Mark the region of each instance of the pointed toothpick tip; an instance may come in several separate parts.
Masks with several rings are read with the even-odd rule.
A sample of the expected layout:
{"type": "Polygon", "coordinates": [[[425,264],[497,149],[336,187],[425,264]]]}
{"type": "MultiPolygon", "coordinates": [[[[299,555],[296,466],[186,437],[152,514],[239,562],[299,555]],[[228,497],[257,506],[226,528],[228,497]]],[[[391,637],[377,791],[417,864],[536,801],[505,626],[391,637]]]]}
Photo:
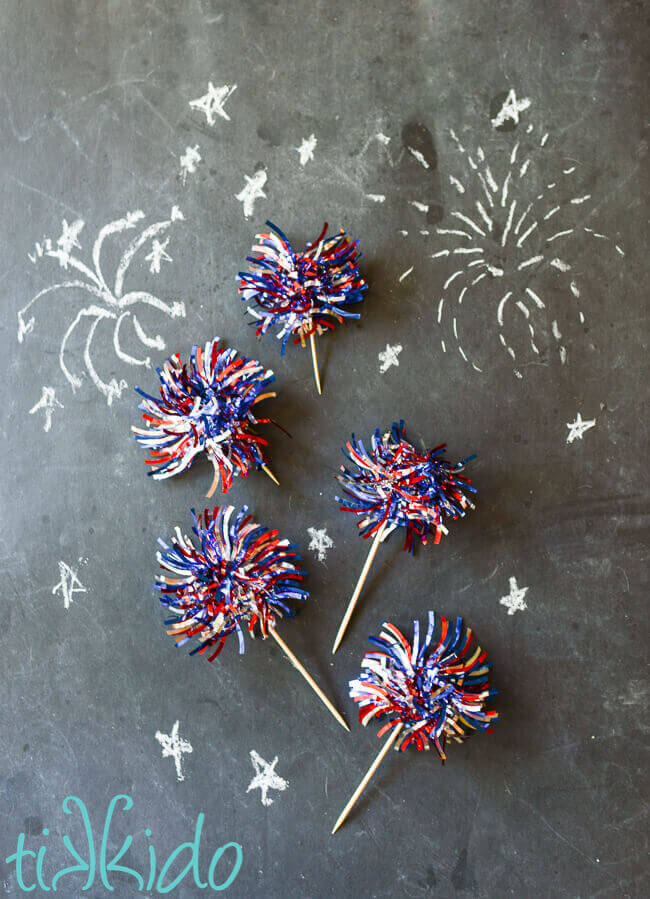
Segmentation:
{"type": "Polygon", "coordinates": [[[273,637],[293,665],[307,682],[314,691],[323,704],[337,721],[346,731],[350,732],[350,728],[333,704],[323,692],[295,655],[279,635],[274,627],[269,629],[269,634],[273,637]]]}
{"type": "Polygon", "coordinates": [[[262,465],[262,469],[273,482],[278,486],[280,486],[280,482],[278,480],[272,472],[267,465],[262,465]]]}
{"type": "Polygon", "coordinates": [[[331,833],[332,836],[346,820],[350,812],[354,806],[385,756],[397,738],[403,727],[403,722],[396,725],[364,777],[338,818],[331,833]]]}

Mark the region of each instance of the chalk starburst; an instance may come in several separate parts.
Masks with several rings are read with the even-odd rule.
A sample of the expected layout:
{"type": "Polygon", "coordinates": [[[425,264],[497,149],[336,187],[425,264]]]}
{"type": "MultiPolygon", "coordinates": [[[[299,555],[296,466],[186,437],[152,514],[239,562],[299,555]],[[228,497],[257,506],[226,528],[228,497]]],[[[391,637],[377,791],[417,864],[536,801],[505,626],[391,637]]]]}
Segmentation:
{"type": "Polygon", "coordinates": [[[186,315],[183,302],[166,303],[150,292],[143,290],[125,290],[125,282],[131,266],[141,249],[149,245],[152,251],[145,258],[151,262],[151,271],[158,273],[161,259],[171,260],[165,250],[169,238],[161,243],[159,237],[166,233],[174,222],[183,219],[183,213],[174,205],[168,219],[152,223],[141,230],[139,224],[146,215],[141,211],[128,212],[123,218],[110,222],[101,228],[94,242],[89,263],[74,251],[81,249],[80,236],[85,223],[80,218],[71,224],[62,221],[62,233],[56,241],[46,238],[35,246],[35,252],[28,257],[35,263],[49,257],[57,260],[61,268],[71,274],[66,279],[43,288],[18,312],[18,340],[21,344],[27,335],[33,331],[36,323],[35,304],[61,291],[70,296],[84,299],[64,334],[59,349],[59,362],[62,372],[74,391],[82,386],[82,377],[68,368],[68,344],[79,326],[89,321],[83,356],[86,372],[96,387],[105,397],[108,405],[127,388],[126,380],[113,378],[106,381],[99,375],[92,358],[92,343],[100,322],[111,322],[113,347],[118,359],[130,365],[150,367],[150,357],[139,358],[127,353],[121,346],[121,332],[127,319],[131,320],[135,336],[142,346],[159,350],[164,349],[165,344],[161,336],[150,337],[146,334],[135,313],[135,306],[151,307],[173,318],[186,315]],[[112,278],[105,273],[102,258],[102,250],[107,239],[135,229],[136,235],[123,250],[112,278]]]}
{"type": "MultiPolygon", "coordinates": [[[[609,236],[589,226],[594,208],[591,192],[577,185],[578,165],[571,162],[553,169],[549,149],[549,133],[536,133],[534,124],[521,125],[517,131],[498,132],[501,145],[490,159],[481,145],[470,147],[451,129],[449,135],[460,166],[448,179],[454,195],[447,218],[435,231],[437,243],[449,244],[432,252],[431,258],[451,263],[435,313],[443,332],[441,342],[444,353],[454,344],[463,360],[480,372],[498,344],[491,344],[493,333],[514,364],[514,374],[521,379],[523,365],[542,360],[549,346],[555,346],[562,365],[567,361],[567,341],[563,334],[574,322],[585,323],[580,287],[574,269],[581,241],[594,239],[612,245],[609,236]],[[493,324],[485,330],[485,307],[493,324]]],[[[612,248],[622,256],[625,252],[616,243],[612,248]]]]}

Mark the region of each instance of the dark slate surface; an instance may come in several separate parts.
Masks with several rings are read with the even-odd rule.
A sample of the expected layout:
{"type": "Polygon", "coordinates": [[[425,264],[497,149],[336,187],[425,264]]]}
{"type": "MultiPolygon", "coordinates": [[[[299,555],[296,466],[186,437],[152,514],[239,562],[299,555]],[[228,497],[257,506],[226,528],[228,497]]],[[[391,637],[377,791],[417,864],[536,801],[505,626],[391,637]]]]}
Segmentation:
{"type": "MultiPolygon", "coordinates": [[[[136,805],[117,818],[108,844],[115,853],[127,832],[135,838],[123,862],[147,873],[147,827],[160,861],[192,834],[198,813],[206,813],[201,873],[216,846],[237,840],[245,857],[232,896],[640,896],[646,894],[643,756],[647,691],[644,678],[644,317],[645,69],[647,12],[641,3],[432,2],[420,3],[25,2],[12,0],[0,12],[3,326],[2,651],[1,878],[5,895],[20,896],[13,867],[3,864],[23,831],[31,848],[46,845],[45,880],[72,861],[60,843],[65,832],[83,847],[78,813],[63,815],[63,798],[76,794],[87,806],[98,845],[109,799],[127,792],[136,805]],[[172,352],[218,335],[275,368],[279,393],[273,412],[294,438],[270,431],[271,458],[281,489],[260,474],[237,483],[228,497],[302,545],[313,600],[281,633],[353,723],[348,736],[321,707],[274,645],[253,642],[242,659],[231,645],[213,666],[172,649],[151,591],[156,538],[189,526],[189,507],[201,504],[211,473],[205,464],[166,484],[150,482],[128,428],[137,421],[133,385],[153,386],[153,372],[116,358],[108,305],[77,286],[45,293],[22,318],[32,329],[17,342],[18,313],[40,290],[85,276],[47,256],[44,237],[57,241],[64,220],[86,222],[72,253],[91,265],[92,243],[103,225],[137,209],[147,214],[138,227],[168,219],[175,204],[185,215],[172,224],[160,275],[149,273],[150,239],[129,266],[125,287],[186,304],[185,319],[137,305],[140,326],[172,352]],[[429,608],[466,617],[493,658],[501,722],[493,734],[453,748],[443,769],[431,754],[390,755],[343,830],[331,839],[332,823],[377,752],[378,740],[356,724],[345,687],[384,616],[406,628],[429,608]],[[477,451],[471,474],[480,491],[479,508],[440,545],[408,558],[395,538],[383,547],[341,652],[332,660],[330,645],[367,549],[333,501],[339,448],[353,429],[361,435],[405,417],[414,442],[448,441],[451,459],[477,451]],[[308,354],[293,347],[283,360],[272,336],[259,344],[237,298],[233,277],[267,216],[299,243],[316,235],[324,218],[361,238],[369,290],[362,320],[320,341],[325,396],[315,397],[308,354]],[[482,223],[475,203],[488,201],[466,155],[496,180],[491,236],[478,240],[493,271],[473,287],[463,254],[430,259],[432,253],[474,243],[435,230],[464,228],[454,209],[482,223]],[[265,807],[251,790],[253,749],[290,785],[265,807]],[[497,304],[508,289],[529,304],[539,354],[533,353],[523,312],[507,307],[503,335],[518,356],[514,363],[498,340],[497,304]],[[188,102],[205,94],[209,82],[238,86],[212,127],[188,102]],[[542,192],[525,225],[540,222],[521,247],[501,239],[512,197],[519,213],[542,192]],[[154,737],[175,723],[194,751],[183,756],[183,783],[154,737]],[[109,405],[90,379],[82,348],[92,326],[91,364],[103,382],[130,385],[109,405]],[[269,178],[249,220],[235,195],[260,168],[269,178]],[[101,309],[80,319],[63,359],[82,384],[74,393],[57,361],[64,334],[81,309],[101,309]],[[308,549],[308,527],[325,528],[335,544],[322,565],[308,549]],[[71,566],[83,587],[66,610],[61,593],[59,561],[71,566]],[[492,123],[510,89],[531,105],[496,129],[492,123]],[[514,576],[528,607],[511,615],[500,602],[514,576]],[[203,160],[183,185],[178,157],[196,144],[203,160]],[[378,354],[389,344],[403,346],[398,366],[380,375],[378,354]],[[569,445],[567,426],[578,413],[597,424],[569,445]],[[295,148],[313,133],[318,146],[303,168],[295,148]],[[45,386],[55,390],[50,431],[39,403],[45,386]],[[518,141],[508,198],[501,206],[502,184],[518,141]],[[526,288],[546,302],[538,311],[526,288]]],[[[124,352],[162,362],[164,350],[142,348],[129,317],[120,325],[124,352]]],[[[109,282],[133,230],[107,239],[100,261],[109,282]]],[[[60,879],[61,895],[82,895],[83,875],[60,879]]],[[[117,896],[136,896],[133,879],[112,875],[117,896]]],[[[206,895],[186,879],[173,896],[206,895]]],[[[109,895],[98,876],[86,896],[109,895]]]]}

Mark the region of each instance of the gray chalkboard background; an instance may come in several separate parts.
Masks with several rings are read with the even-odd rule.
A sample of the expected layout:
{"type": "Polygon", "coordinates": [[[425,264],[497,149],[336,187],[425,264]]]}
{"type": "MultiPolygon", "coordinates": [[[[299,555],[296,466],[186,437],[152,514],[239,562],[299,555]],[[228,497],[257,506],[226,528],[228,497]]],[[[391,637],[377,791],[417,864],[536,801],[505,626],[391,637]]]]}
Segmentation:
{"type": "MultiPolygon", "coordinates": [[[[61,811],[66,795],[84,800],[99,844],[107,803],[118,793],[130,794],[135,808],[116,816],[108,850],[135,836],[122,863],[146,871],[149,842],[163,861],[205,812],[201,871],[219,844],[240,842],[244,865],[228,893],[234,896],[644,896],[644,739],[646,728],[644,561],[645,246],[647,9],[642,3],[432,2],[32,2],[5,0],[0,15],[2,360],[2,678],[0,884],[7,896],[22,896],[10,856],[22,831],[30,848],[46,845],[45,880],[72,861],[60,842],[64,833],[83,846],[79,815],[61,811]],[[274,368],[279,398],[267,407],[293,438],[267,428],[279,489],[260,473],[236,482],[227,499],[301,545],[312,598],[298,619],[281,624],[281,633],[350,720],[350,736],[334,722],[271,641],[229,646],[214,665],[172,648],[153,591],[156,538],[190,527],[189,507],[202,508],[212,474],[207,462],[164,484],[145,478],[144,456],[129,434],[138,417],[133,385],[154,389],[155,371],[116,355],[115,329],[121,353],[152,363],[216,336],[274,368]],[[371,634],[387,616],[404,629],[430,608],[467,619],[492,658],[501,720],[494,733],[451,748],[444,769],[432,753],[390,754],[344,828],[332,839],[330,827],[378,750],[375,728],[361,729],[346,691],[371,634]],[[368,548],[333,500],[339,450],[353,429],[362,436],[401,417],[417,445],[448,441],[450,459],[478,452],[470,472],[480,495],[476,512],[455,525],[443,543],[408,557],[395,537],[382,548],[342,649],[333,659],[330,645],[368,548]],[[360,238],[368,290],[361,320],[319,341],[325,396],[316,397],[308,353],[292,346],[283,359],[273,336],[258,344],[233,279],[267,217],[299,244],[317,235],[324,219],[360,238]],[[100,247],[99,264],[111,291],[125,247],[150,224],[163,223],[127,263],[122,294],[146,291],[166,308],[136,298],[122,321],[94,281],[93,246],[104,226],[137,212],[100,247]],[[252,791],[251,750],[276,768],[286,790],[252,791]],[[174,722],[194,751],[182,754],[182,782],[155,734],[171,735],[174,722]],[[309,548],[308,528],[325,529],[333,544],[322,563],[309,548]],[[247,211],[238,195],[251,182],[264,192],[247,211]],[[475,268],[459,248],[483,247],[475,268]],[[193,105],[212,82],[216,103],[193,105]],[[313,154],[296,150],[314,134],[313,154]],[[569,429],[579,413],[589,430],[569,429]]],[[[79,896],[86,877],[72,874],[59,881],[59,894],[79,896]]],[[[111,875],[118,896],[138,895],[133,878],[111,875]]],[[[172,896],[205,895],[187,877],[172,896]]],[[[86,896],[109,895],[98,876],[86,896]]]]}

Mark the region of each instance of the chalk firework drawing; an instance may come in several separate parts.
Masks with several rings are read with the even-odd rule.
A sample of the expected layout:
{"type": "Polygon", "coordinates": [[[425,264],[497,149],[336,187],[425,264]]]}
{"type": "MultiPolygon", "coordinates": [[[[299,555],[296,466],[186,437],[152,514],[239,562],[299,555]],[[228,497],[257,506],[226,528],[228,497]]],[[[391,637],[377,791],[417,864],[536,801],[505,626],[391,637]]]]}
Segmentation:
{"type": "Polygon", "coordinates": [[[182,769],[182,760],[183,754],[193,753],[193,747],[189,741],[180,736],[179,731],[179,720],[176,720],[169,735],[161,731],[156,731],[155,738],[161,746],[163,758],[169,757],[173,758],[178,782],[183,782],[185,779],[182,769]]]}
{"type": "Polygon", "coordinates": [[[215,88],[211,81],[208,84],[208,90],[206,94],[194,100],[190,100],[189,104],[192,109],[201,112],[205,115],[207,124],[212,127],[215,123],[218,116],[230,122],[230,117],[225,109],[225,104],[236,89],[238,85],[225,85],[215,88]]]}
{"type": "MultiPolygon", "coordinates": [[[[579,166],[565,159],[549,180],[541,175],[549,149],[549,131],[536,133],[534,124],[522,125],[519,131],[501,132],[507,143],[499,156],[489,160],[482,146],[466,147],[453,129],[448,131],[460,165],[456,173],[448,176],[454,199],[443,227],[435,227],[436,238],[449,245],[432,253],[431,258],[451,263],[435,313],[444,335],[440,343],[444,353],[454,344],[462,359],[480,373],[485,357],[491,354],[490,333],[476,318],[475,312],[487,305],[496,337],[515,365],[514,374],[521,379],[523,365],[541,361],[544,344],[555,346],[562,365],[567,361],[567,346],[561,330],[572,321],[584,325],[585,317],[580,304],[581,289],[573,272],[579,238],[608,242],[621,257],[626,254],[604,234],[586,225],[594,211],[591,194],[572,184],[579,166]],[[548,276],[554,277],[550,290],[548,276]]],[[[520,114],[530,106],[529,99],[518,101],[512,90],[491,124],[495,129],[507,122],[520,124],[520,114]]],[[[429,207],[413,202],[414,207],[424,213],[429,207]]]]}
{"type": "Polygon", "coordinates": [[[267,181],[267,174],[264,168],[258,170],[251,176],[244,176],[246,183],[243,189],[234,197],[242,203],[244,215],[247,219],[253,215],[254,209],[254,204],[257,199],[266,198],[267,196],[263,189],[267,181]]]}
{"type": "Polygon", "coordinates": [[[150,357],[137,358],[121,349],[120,336],[126,319],[130,319],[135,335],[142,346],[159,350],[166,348],[161,336],[150,337],[144,330],[135,313],[134,306],[149,306],[172,318],[185,316],[184,302],[167,303],[145,290],[125,291],[125,280],[132,264],[141,249],[150,246],[150,253],[145,257],[152,273],[160,272],[161,261],[172,261],[165,249],[169,239],[162,242],[158,238],[165,234],[173,223],[183,219],[182,212],[174,205],[168,219],[155,222],[139,231],[139,224],[145,217],[144,212],[137,210],[102,227],[94,243],[90,263],[86,264],[74,250],[82,250],[79,238],[84,225],[83,220],[77,219],[71,224],[63,220],[61,236],[55,241],[49,238],[37,244],[29,257],[34,264],[48,257],[57,260],[61,268],[72,275],[39,291],[18,313],[18,340],[21,344],[34,329],[38,304],[60,291],[81,296],[80,307],[64,333],[59,350],[59,364],[64,375],[74,391],[82,386],[82,376],[70,370],[66,361],[69,341],[78,327],[87,320],[91,323],[86,336],[83,356],[86,372],[96,387],[105,396],[108,406],[128,386],[126,381],[113,378],[105,382],[97,371],[92,359],[92,344],[98,325],[104,321],[112,322],[114,351],[120,360],[130,365],[150,367],[150,357]],[[134,230],[138,231],[121,255],[112,280],[103,274],[102,251],[107,238],[134,230]]]}
{"type": "MultiPolygon", "coordinates": [[[[78,574],[78,570],[67,563],[63,561],[59,561],[59,568],[60,580],[51,590],[52,595],[61,594],[64,600],[64,607],[67,611],[73,601],[74,594],[78,592],[83,593],[87,592],[86,588],[79,579],[78,574]]],[[[79,562],[83,563],[84,560],[80,558],[79,562]]]]}
{"type": "Polygon", "coordinates": [[[382,374],[387,372],[391,366],[399,367],[399,362],[398,355],[402,352],[403,348],[401,344],[391,345],[387,343],[385,350],[379,352],[378,357],[380,364],[379,370],[382,374]]]}
{"type": "Polygon", "coordinates": [[[283,791],[287,789],[289,782],[276,773],[275,767],[279,761],[276,755],[271,763],[266,762],[255,750],[250,750],[250,759],[254,768],[255,774],[248,786],[247,792],[256,789],[260,789],[260,798],[263,805],[270,806],[273,802],[273,798],[268,795],[269,790],[283,791]]]}
{"type": "Polygon", "coordinates": [[[315,552],[320,563],[325,563],[328,550],[334,546],[333,540],[327,533],[326,528],[319,528],[309,527],[307,532],[310,538],[308,549],[315,552]]]}
{"type": "Polygon", "coordinates": [[[515,577],[509,577],[509,593],[501,597],[499,601],[501,605],[505,606],[509,616],[514,615],[516,611],[525,611],[528,607],[525,598],[529,588],[527,587],[519,587],[515,577]]]}
{"type": "Polygon", "coordinates": [[[596,426],[596,420],[583,420],[579,411],[576,418],[573,422],[565,424],[569,431],[566,440],[567,444],[572,443],[577,439],[582,440],[585,432],[590,429],[596,426]]]}
{"type": "Polygon", "coordinates": [[[56,398],[54,387],[44,385],[42,389],[42,393],[41,397],[33,407],[29,410],[29,414],[32,415],[41,410],[44,414],[44,419],[43,430],[48,433],[51,429],[53,412],[55,408],[64,408],[63,404],[56,398]]]}
{"type": "Polygon", "coordinates": [[[186,184],[188,175],[196,173],[198,164],[202,161],[198,145],[187,146],[185,152],[180,157],[181,177],[183,184],[186,184]]]}

